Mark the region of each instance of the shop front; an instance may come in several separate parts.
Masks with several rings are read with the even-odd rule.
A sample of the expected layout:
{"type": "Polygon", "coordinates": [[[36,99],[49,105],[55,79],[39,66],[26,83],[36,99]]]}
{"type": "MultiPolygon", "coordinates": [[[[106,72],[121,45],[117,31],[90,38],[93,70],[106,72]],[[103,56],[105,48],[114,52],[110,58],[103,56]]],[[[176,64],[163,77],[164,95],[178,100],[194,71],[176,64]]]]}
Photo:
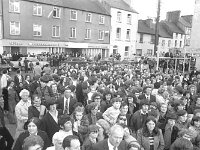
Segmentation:
{"type": "Polygon", "coordinates": [[[39,41],[19,40],[8,40],[4,39],[3,41],[2,39],[0,46],[1,46],[0,51],[1,54],[6,52],[7,54],[11,54],[11,55],[15,53],[26,54],[40,54],[45,52],[48,53],[64,53],[72,55],[74,57],[80,56],[94,57],[99,54],[101,54],[101,58],[103,58],[108,57],[109,53],[109,44],[99,44],[83,43],[63,42],[43,41],[39,41]]]}

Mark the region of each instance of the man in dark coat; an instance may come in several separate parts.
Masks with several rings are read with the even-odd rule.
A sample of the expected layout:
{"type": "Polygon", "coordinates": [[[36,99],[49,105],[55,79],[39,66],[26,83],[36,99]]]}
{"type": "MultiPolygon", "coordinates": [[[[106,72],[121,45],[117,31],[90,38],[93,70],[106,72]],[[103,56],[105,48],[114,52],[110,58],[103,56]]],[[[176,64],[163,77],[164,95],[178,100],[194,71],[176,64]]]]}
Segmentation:
{"type": "Polygon", "coordinates": [[[93,145],[92,146],[92,150],[112,150],[110,149],[115,150],[128,150],[128,144],[124,141],[122,140],[124,136],[124,129],[119,125],[115,125],[110,128],[110,134],[108,139],[105,139],[93,145]]]}
{"type": "Polygon", "coordinates": [[[156,97],[151,94],[151,87],[147,86],[143,88],[143,94],[138,96],[138,99],[141,100],[145,99],[146,100],[150,103],[149,104],[152,102],[156,102],[156,97]]]}
{"type": "Polygon", "coordinates": [[[4,107],[4,101],[2,96],[0,96],[0,149],[3,150],[11,150],[12,148],[12,147],[14,140],[11,135],[7,128],[5,127],[4,114],[3,105],[4,107]]]}
{"type": "Polygon", "coordinates": [[[131,117],[130,122],[130,126],[132,130],[132,131],[135,135],[139,129],[142,128],[146,120],[148,115],[148,111],[149,105],[148,101],[144,100],[143,99],[140,103],[140,107],[141,109],[135,112],[131,117]]]}
{"type": "Polygon", "coordinates": [[[64,97],[60,97],[58,100],[58,106],[57,108],[61,114],[65,114],[65,113],[69,115],[71,115],[73,113],[75,104],[77,103],[77,100],[73,98],[72,98],[71,94],[71,90],[70,88],[66,88],[64,93],[64,97]]]}

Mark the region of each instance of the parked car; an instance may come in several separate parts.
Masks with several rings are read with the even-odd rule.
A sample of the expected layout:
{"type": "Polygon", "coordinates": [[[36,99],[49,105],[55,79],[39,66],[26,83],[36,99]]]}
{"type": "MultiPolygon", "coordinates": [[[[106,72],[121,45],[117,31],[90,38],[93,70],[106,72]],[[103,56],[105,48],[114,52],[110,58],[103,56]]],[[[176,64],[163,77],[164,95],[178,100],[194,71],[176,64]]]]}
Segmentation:
{"type": "Polygon", "coordinates": [[[19,67],[19,60],[21,64],[22,69],[25,65],[24,66],[24,62],[25,58],[27,58],[28,62],[28,68],[30,68],[29,64],[32,60],[33,66],[35,66],[37,61],[38,62],[40,63],[38,64],[42,67],[47,64],[49,64],[49,62],[45,61],[40,61],[36,58],[35,57],[22,57],[17,61],[11,61],[12,65],[13,63],[13,68],[15,69],[19,69],[20,65],[19,67]]]}

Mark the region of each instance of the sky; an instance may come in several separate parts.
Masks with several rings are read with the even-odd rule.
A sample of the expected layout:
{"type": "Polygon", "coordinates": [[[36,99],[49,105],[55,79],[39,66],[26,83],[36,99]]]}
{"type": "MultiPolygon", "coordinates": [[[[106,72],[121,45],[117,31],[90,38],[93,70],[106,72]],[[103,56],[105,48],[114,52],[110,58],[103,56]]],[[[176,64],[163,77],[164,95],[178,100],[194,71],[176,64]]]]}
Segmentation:
{"type": "MultiPolygon", "coordinates": [[[[195,0],[161,0],[161,16],[160,20],[164,20],[166,17],[166,12],[170,11],[179,10],[181,11],[181,16],[184,15],[193,15],[194,13],[195,0]]],[[[133,2],[133,6],[136,11],[139,12],[139,19],[145,19],[150,18],[154,19],[156,17],[157,13],[157,8],[158,0],[132,0],[133,2]]]]}

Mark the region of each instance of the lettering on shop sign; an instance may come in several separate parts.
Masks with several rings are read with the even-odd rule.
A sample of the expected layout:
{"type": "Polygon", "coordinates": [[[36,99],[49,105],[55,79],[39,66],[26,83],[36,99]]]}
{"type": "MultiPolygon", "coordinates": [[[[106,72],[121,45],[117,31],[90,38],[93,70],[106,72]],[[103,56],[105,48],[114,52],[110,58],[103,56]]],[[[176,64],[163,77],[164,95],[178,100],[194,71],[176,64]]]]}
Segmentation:
{"type": "Polygon", "coordinates": [[[20,46],[24,44],[17,42],[9,42],[10,45],[20,46]]]}
{"type": "Polygon", "coordinates": [[[50,43],[29,43],[29,45],[34,46],[59,46],[59,42],[58,44],[50,43]]]}
{"type": "Polygon", "coordinates": [[[88,48],[97,48],[104,49],[108,49],[108,47],[106,46],[88,46],[88,48]]]}

